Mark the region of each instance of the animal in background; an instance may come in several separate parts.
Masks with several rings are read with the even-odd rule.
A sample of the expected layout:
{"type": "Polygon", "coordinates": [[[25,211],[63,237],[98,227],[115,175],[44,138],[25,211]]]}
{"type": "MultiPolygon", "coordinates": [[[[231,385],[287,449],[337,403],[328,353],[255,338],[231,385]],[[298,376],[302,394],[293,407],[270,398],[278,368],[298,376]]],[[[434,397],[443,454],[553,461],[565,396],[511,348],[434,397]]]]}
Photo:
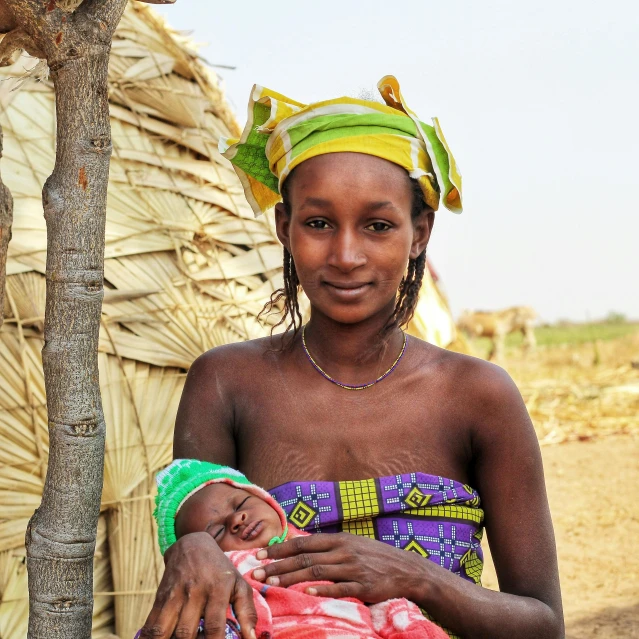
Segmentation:
{"type": "Polygon", "coordinates": [[[488,337],[493,341],[489,356],[489,360],[499,360],[504,356],[505,338],[509,333],[520,331],[524,338],[524,349],[534,349],[536,345],[534,326],[538,316],[534,309],[528,306],[516,306],[497,311],[464,311],[458,321],[458,328],[464,331],[472,337],[488,337]]]}

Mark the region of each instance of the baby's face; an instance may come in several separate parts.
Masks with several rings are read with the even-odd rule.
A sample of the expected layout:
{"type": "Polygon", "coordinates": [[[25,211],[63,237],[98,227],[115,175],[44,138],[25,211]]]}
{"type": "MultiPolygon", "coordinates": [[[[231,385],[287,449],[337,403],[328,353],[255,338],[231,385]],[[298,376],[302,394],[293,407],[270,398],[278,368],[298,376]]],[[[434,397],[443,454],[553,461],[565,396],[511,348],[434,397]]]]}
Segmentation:
{"type": "Polygon", "coordinates": [[[265,547],[272,538],[282,534],[282,524],[276,511],[262,499],[244,490],[222,483],[211,484],[200,490],[187,500],[180,510],[176,518],[176,538],[194,532],[207,532],[212,536],[223,551],[240,550],[265,547]]]}

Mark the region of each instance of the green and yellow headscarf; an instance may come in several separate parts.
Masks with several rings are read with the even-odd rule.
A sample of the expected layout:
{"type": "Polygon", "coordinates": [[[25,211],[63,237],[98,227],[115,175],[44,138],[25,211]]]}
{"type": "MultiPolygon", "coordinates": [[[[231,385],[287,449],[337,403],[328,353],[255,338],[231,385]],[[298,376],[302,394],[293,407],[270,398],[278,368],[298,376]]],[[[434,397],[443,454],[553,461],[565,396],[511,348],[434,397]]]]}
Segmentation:
{"type": "Polygon", "coordinates": [[[411,177],[418,180],[423,190],[426,203],[436,211],[441,200],[445,207],[456,213],[462,212],[461,191],[461,176],[436,118],[431,126],[422,122],[406,105],[395,77],[386,75],[377,85],[385,104],[346,97],[305,105],[255,84],[249,103],[248,120],[240,139],[220,139],[219,149],[232,163],[243,185],[246,197],[257,216],[281,200],[280,193],[283,182],[295,167],[306,160],[323,154],[339,152],[359,152],[383,158],[405,168],[411,177]]]}

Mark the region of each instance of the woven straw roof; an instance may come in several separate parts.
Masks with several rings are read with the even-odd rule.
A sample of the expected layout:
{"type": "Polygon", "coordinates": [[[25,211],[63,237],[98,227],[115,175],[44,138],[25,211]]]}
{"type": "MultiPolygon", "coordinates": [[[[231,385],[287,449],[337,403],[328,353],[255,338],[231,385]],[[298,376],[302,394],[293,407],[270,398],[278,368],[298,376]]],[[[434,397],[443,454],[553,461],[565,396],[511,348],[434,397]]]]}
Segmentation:
{"type": "MultiPolygon", "coordinates": [[[[187,368],[198,355],[216,345],[262,336],[268,330],[255,319],[270,293],[281,284],[282,252],[269,215],[255,219],[230,164],[217,152],[218,137],[239,132],[216,78],[184,38],[174,32],[147,6],[130,3],[115,34],[109,72],[113,154],[111,162],[106,233],[105,290],[99,359],[100,380],[107,428],[104,493],[95,564],[94,636],[132,637],[150,609],[163,566],[156,547],[152,510],[153,474],[171,460],[173,423],[187,368]]],[[[24,56],[11,67],[0,70],[0,119],[4,132],[3,178],[15,200],[13,238],[9,248],[5,323],[0,332],[0,638],[17,639],[26,636],[28,598],[24,553],[24,532],[29,518],[40,501],[48,450],[45,394],[41,358],[45,287],[46,232],[40,191],[54,164],[55,142],[54,96],[51,82],[39,78],[44,65],[24,56]]],[[[446,305],[429,277],[413,331],[439,344],[450,342],[454,328],[446,305]]]]}

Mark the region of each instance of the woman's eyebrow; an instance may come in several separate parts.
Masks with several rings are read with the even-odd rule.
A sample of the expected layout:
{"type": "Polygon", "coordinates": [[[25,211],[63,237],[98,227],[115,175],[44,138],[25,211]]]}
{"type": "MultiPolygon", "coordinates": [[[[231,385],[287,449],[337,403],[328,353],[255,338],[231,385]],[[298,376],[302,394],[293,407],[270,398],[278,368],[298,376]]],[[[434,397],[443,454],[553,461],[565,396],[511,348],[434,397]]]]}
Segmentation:
{"type": "Polygon", "coordinates": [[[379,202],[374,202],[370,203],[367,205],[367,209],[373,211],[388,207],[396,208],[394,204],[390,201],[377,201],[379,202]]]}
{"type": "Polygon", "coordinates": [[[314,206],[322,208],[327,208],[332,206],[332,201],[321,198],[313,197],[307,197],[304,201],[300,209],[301,210],[308,206],[314,206]]]}
{"type": "MultiPolygon", "coordinates": [[[[326,199],[314,197],[307,197],[300,208],[301,211],[306,207],[331,208],[333,204],[332,201],[326,199]]],[[[378,201],[369,203],[364,207],[369,211],[375,211],[383,208],[390,207],[396,209],[397,207],[390,201],[378,201]]]]}

